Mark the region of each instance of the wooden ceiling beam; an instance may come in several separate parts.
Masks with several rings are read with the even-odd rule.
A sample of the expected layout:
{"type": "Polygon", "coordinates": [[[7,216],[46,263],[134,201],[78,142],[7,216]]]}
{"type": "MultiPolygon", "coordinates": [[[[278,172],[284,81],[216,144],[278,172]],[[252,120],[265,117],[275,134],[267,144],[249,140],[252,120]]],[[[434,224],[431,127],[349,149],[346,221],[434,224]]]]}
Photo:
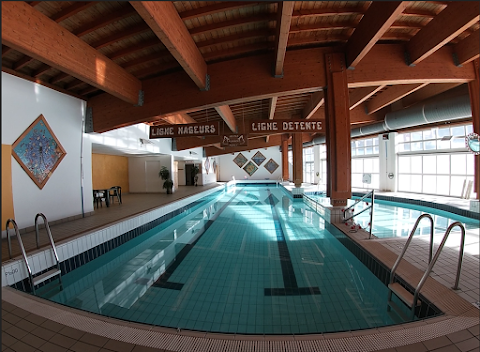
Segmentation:
{"type": "Polygon", "coordinates": [[[293,17],[313,17],[332,16],[336,16],[358,14],[363,14],[367,9],[368,5],[362,3],[352,6],[346,6],[337,8],[331,7],[326,7],[314,9],[299,10],[293,11],[293,17]]]}
{"type": "Polygon", "coordinates": [[[10,52],[11,52],[12,49],[6,46],[7,45],[2,45],[2,58],[10,52]]]}
{"type": "Polygon", "coordinates": [[[367,100],[372,96],[385,87],[384,85],[379,85],[381,86],[366,87],[353,89],[349,94],[350,110],[354,109],[355,108],[362,103],[367,100]]]}
{"type": "Polygon", "coordinates": [[[164,116],[161,118],[171,124],[186,124],[197,123],[197,121],[185,113],[179,113],[177,114],[170,115],[164,116]]]}
{"type": "Polygon", "coordinates": [[[215,109],[220,116],[224,121],[233,133],[238,133],[238,129],[237,125],[236,120],[232,112],[232,111],[228,105],[223,105],[221,106],[215,107],[215,109]]]}
{"type": "Polygon", "coordinates": [[[282,135],[271,135],[268,143],[262,138],[248,139],[247,146],[231,147],[225,147],[225,149],[220,150],[214,147],[205,147],[204,149],[205,153],[208,157],[226,154],[239,152],[270,147],[275,146],[280,146],[281,142],[282,135]]]}
{"type": "Polygon", "coordinates": [[[316,111],[324,104],[324,92],[322,91],[318,91],[313,93],[310,99],[306,105],[305,106],[302,112],[302,118],[307,119],[311,118],[316,111]]]}
{"type": "Polygon", "coordinates": [[[450,2],[447,7],[436,16],[408,42],[406,47],[408,56],[409,65],[417,65],[427,57],[449,42],[474,24],[480,20],[480,11],[479,2],[460,1],[462,2],[450,2]]]}
{"type": "MultiPolygon", "coordinates": [[[[271,120],[274,118],[275,114],[276,107],[278,99],[276,96],[269,99],[268,114],[268,119],[271,120]]],[[[265,138],[265,142],[268,143],[269,141],[269,136],[268,134],[265,138]]]]}
{"type": "MultiPolygon", "coordinates": [[[[408,95],[401,100],[401,104],[404,109],[412,105],[419,103],[435,96],[442,93],[462,85],[462,83],[432,83],[408,95]]],[[[468,94],[468,89],[466,89],[466,94],[468,94]]]]}
{"type": "Polygon", "coordinates": [[[258,29],[260,30],[246,31],[240,33],[219,37],[214,38],[198,42],[196,44],[199,49],[211,46],[216,46],[228,43],[235,43],[242,40],[257,38],[263,38],[275,35],[274,31],[270,29],[258,29]]]}
{"type": "Polygon", "coordinates": [[[408,2],[396,1],[373,2],[366,12],[348,41],[346,48],[346,64],[352,70],[365,56],[382,36],[386,32],[390,29],[391,25],[395,22],[406,7],[408,2]]]}
{"type": "Polygon", "coordinates": [[[128,47],[123,49],[121,49],[107,56],[111,59],[114,60],[118,58],[124,57],[134,53],[139,52],[143,50],[158,46],[163,48],[163,45],[159,39],[155,37],[155,38],[150,39],[128,47]]]}
{"type": "Polygon", "coordinates": [[[358,25],[358,21],[352,20],[345,20],[332,23],[326,22],[311,24],[295,24],[290,27],[290,34],[306,32],[319,31],[325,30],[324,31],[336,29],[353,29],[358,25]]]}
{"type": "Polygon", "coordinates": [[[219,60],[223,60],[227,58],[230,58],[241,55],[246,53],[251,54],[257,51],[265,51],[273,49],[273,43],[269,42],[261,42],[242,46],[237,46],[230,49],[219,51],[214,51],[207,53],[203,54],[204,59],[208,62],[219,60]]]}
{"type": "Polygon", "coordinates": [[[179,14],[182,20],[190,20],[194,18],[202,17],[216,13],[226,11],[232,10],[255,5],[259,4],[259,2],[241,1],[226,1],[228,2],[223,2],[212,5],[197,8],[190,10],[184,11],[179,14]]]}
{"type": "Polygon", "coordinates": [[[420,89],[429,84],[427,83],[416,83],[414,84],[397,85],[388,87],[383,91],[366,103],[367,114],[371,114],[387,106],[420,89]]]}
{"type": "Polygon", "coordinates": [[[13,69],[16,70],[20,70],[34,60],[32,57],[28,56],[23,56],[20,60],[16,61],[13,65],[13,69]]]}
{"type": "Polygon", "coordinates": [[[145,23],[140,23],[133,26],[120,31],[116,32],[111,35],[91,44],[92,47],[98,50],[117,42],[127,39],[140,34],[148,32],[152,29],[145,23]]]}
{"type": "Polygon", "coordinates": [[[461,41],[454,45],[454,53],[456,56],[456,60],[455,65],[463,65],[480,57],[480,50],[479,46],[480,40],[480,29],[477,30],[461,41]]]}
{"type": "Polygon", "coordinates": [[[179,15],[175,7],[171,1],[162,1],[158,2],[148,1],[131,1],[132,5],[183,68],[200,90],[208,90],[207,81],[207,65],[189,32],[179,15]]]}
{"type": "MultiPolygon", "coordinates": [[[[93,108],[94,131],[102,132],[130,124],[148,121],[150,117],[162,114],[197,111],[224,105],[240,104],[244,102],[291,95],[308,94],[321,90],[326,86],[324,63],[324,55],[333,49],[327,48],[312,48],[308,49],[287,51],[285,58],[285,74],[282,80],[273,78],[271,74],[271,53],[210,64],[209,73],[215,84],[206,95],[191,85],[191,80],[181,71],[142,81],[147,102],[144,107],[132,107],[106,94],[101,94],[89,99],[88,105],[93,108]],[[169,98],[161,99],[147,98],[162,96],[169,98]]],[[[404,63],[404,45],[377,44],[358,65],[354,70],[347,70],[348,87],[355,88],[395,84],[430,83],[465,83],[475,79],[474,71],[470,63],[462,67],[455,66],[452,61],[452,49],[448,47],[443,48],[424,61],[421,67],[409,67],[404,63]]]]}
{"type": "Polygon", "coordinates": [[[138,103],[139,92],[141,88],[141,82],[112,61],[47,17],[24,2],[2,2],[2,41],[7,45],[24,54],[58,69],[89,84],[96,86],[115,97],[132,105],[138,103]],[[31,34],[32,27],[23,25],[26,23],[35,23],[40,30],[35,31],[35,35],[31,34]]]}
{"type": "Polygon", "coordinates": [[[278,3],[276,31],[275,52],[274,77],[279,78],[283,77],[283,73],[284,67],[283,67],[289,34],[292,17],[295,1],[282,1],[278,3]]]}
{"type": "Polygon", "coordinates": [[[353,127],[359,124],[365,124],[383,121],[385,118],[387,108],[381,109],[369,115],[367,114],[363,105],[360,105],[350,111],[350,123],[353,127]]]}

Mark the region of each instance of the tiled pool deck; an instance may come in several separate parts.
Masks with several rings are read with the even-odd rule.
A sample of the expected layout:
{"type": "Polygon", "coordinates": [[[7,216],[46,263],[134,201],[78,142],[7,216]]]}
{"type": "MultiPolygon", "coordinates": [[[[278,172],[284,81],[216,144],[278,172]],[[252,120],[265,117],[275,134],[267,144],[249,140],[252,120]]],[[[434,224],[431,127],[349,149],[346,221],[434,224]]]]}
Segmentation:
{"type": "MultiPolygon", "coordinates": [[[[446,313],[442,316],[418,322],[383,328],[328,334],[289,336],[250,336],[214,334],[202,332],[179,331],[117,320],[83,312],[46,301],[9,288],[2,288],[2,351],[15,351],[19,352],[40,351],[46,352],[67,351],[87,352],[94,351],[109,352],[178,351],[357,351],[411,352],[424,351],[452,352],[457,351],[480,351],[479,330],[480,312],[475,304],[479,299],[479,265],[478,252],[466,250],[478,248],[479,231],[469,230],[463,262],[459,290],[450,289],[454,282],[457,266],[459,241],[458,237],[449,240],[421,293],[446,313]]],[[[181,187],[175,194],[123,194],[123,204],[114,203],[109,207],[96,208],[93,215],[51,225],[52,234],[58,246],[67,239],[88,234],[92,229],[101,228],[135,214],[139,214],[220,185],[214,184],[209,186],[181,187]]],[[[388,266],[392,266],[406,239],[402,238],[368,240],[365,231],[346,234],[388,266]]],[[[428,244],[423,238],[414,238],[397,273],[415,286],[426,267],[428,244]]],[[[467,209],[469,201],[454,198],[404,194],[385,194],[391,196],[417,198],[467,209]]],[[[21,233],[27,252],[35,248],[35,233],[32,231],[21,233]]],[[[2,241],[2,262],[9,259],[6,239],[2,241]]],[[[15,238],[12,242],[13,257],[20,253],[15,238]]],[[[46,245],[46,236],[42,236],[41,246],[46,245]]]]}

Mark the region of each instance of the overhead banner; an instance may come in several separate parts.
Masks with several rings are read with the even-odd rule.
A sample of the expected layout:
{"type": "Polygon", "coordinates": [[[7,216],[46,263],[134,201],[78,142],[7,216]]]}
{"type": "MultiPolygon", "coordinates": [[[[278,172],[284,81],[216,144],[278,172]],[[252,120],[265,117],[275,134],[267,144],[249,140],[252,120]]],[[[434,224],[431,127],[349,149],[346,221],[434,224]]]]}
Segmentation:
{"type": "Polygon", "coordinates": [[[246,146],[247,144],[247,136],[243,134],[232,134],[230,135],[223,135],[222,139],[221,146],[226,147],[246,146]]]}
{"type": "Polygon", "coordinates": [[[211,136],[215,136],[219,135],[219,121],[215,121],[211,122],[194,124],[180,124],[174,125],[154,126],[150,126],[150,130],[149,137],[151,139],[161,138],[184,137],[188,137],[211,136]]]}
{"type": "Polygon", "coordinates": [[[308,133],[321,132],[323,125],[323,120],[312,120],[308,119],[292,120],[250,120],[249,125],[249,134],[263,134],[286,133],[301,133],[303,132],[308,133]]]}

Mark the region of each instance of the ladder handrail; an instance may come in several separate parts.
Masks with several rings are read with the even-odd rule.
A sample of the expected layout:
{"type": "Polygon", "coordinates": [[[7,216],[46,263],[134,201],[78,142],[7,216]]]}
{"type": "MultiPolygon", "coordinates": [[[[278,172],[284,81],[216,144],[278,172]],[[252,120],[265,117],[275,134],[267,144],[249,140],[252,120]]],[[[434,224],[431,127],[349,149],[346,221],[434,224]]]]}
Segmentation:
{"type": "Polygon", "coordinates": [[[391,271],[389,284],[392,284],[393,282],[396,270],[408,247],[411,241],[420,221],[424,218],[428,218],[429,219],[431,223],[430,232],[430,237],[431,241],[430,246],[430,255],[429,264],[431,261],[431,256],[433,245],[433,219],[431,215],[426,213],[424,213],[418,217],[413,228],[410,233],[408,238],[401,252],[393,266],[391,271]]]}
{"type": "Polygon", "coordinates": [[[365,211],[371,208],[370,217],[370,222],[369,239],[371,238],[373,227],[373,222],[374,200],[374,189],[371,190],[371,191],[367,193],[359,199],[355,200],[354,204],[344,209],[343,210],[343,221],[345,222],[359,215],[365,211]],[[355,214],[353,214],[349,217],[345,219],[345,215],[349,209],[353,207],[360,202],[366,198],[371,198],[371,204],[369,205],[359,212],[355,214]]]}
{"type": "Polygon", "coordinates": [[[457,274],[455,284],[453,288],[454,290],[458,289],[459,278],[461,270],[463,255],[463,251],[465,236],[465,229],[462,223],[457,221],[453,223],[448,227],[440,244],[433,258],[423,276],[419,282],[415,290],[413,303],[418,297],[419,292],[422,287],[427,279],[442,250],[451,231],[455,226],[459,226],[461,230],[462,234],[460,249],[459,259],[457,269],[457,274]]]}
{"type": "Polygon", "coordinates": [[[56,260],[57,266],[59,265],[59,260],[58,256],[52,235],[50,229],[48,222],[44,214],[42,213],[37,213],[35,219],[36,238],[37,250],[39,247],[39,237],[38,218],[40,217],[43,219],[48,237],[56,260]]]}
{"type": "Polygon", "coordinates": [[[11,222],[13,226],[17,237],[18,239],[20,248],[25,262],[30,279],[32,280],[32,272],[28,262],[27,256],[23,245],[18,227],[15,221],[15,220],[11,218],[7,220],[6,225],[7,238],[9,254],[10,259],[12,258],[11,249],[11,242],[9,229],[9,225],[11,222]]]}

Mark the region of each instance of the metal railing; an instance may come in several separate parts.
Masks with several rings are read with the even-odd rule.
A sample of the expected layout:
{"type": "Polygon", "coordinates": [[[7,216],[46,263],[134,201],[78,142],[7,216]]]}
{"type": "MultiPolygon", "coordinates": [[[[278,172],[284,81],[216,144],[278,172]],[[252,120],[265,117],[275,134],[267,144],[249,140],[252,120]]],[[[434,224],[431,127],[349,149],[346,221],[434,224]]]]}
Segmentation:
{"type": "Polygon", "coordinates": [[[346,222],[361,214],[366,211],[366,210],[371,209],[370,214],[369,232],[369,236],[368,238],[370,239],[372,235],[373,223],[374,200],[374,189],[363,196],[359,199],[355,200],[354,204],[344,209],[343,210],[343,221],[346,222]],[[352,215],[347,218],[346,217],[348,213],[348,211],[358,204],[360,202],[367,198],[371,198],[371,202],[368,206],[368,202],[366,207],[357,213],[352,215]]]}

